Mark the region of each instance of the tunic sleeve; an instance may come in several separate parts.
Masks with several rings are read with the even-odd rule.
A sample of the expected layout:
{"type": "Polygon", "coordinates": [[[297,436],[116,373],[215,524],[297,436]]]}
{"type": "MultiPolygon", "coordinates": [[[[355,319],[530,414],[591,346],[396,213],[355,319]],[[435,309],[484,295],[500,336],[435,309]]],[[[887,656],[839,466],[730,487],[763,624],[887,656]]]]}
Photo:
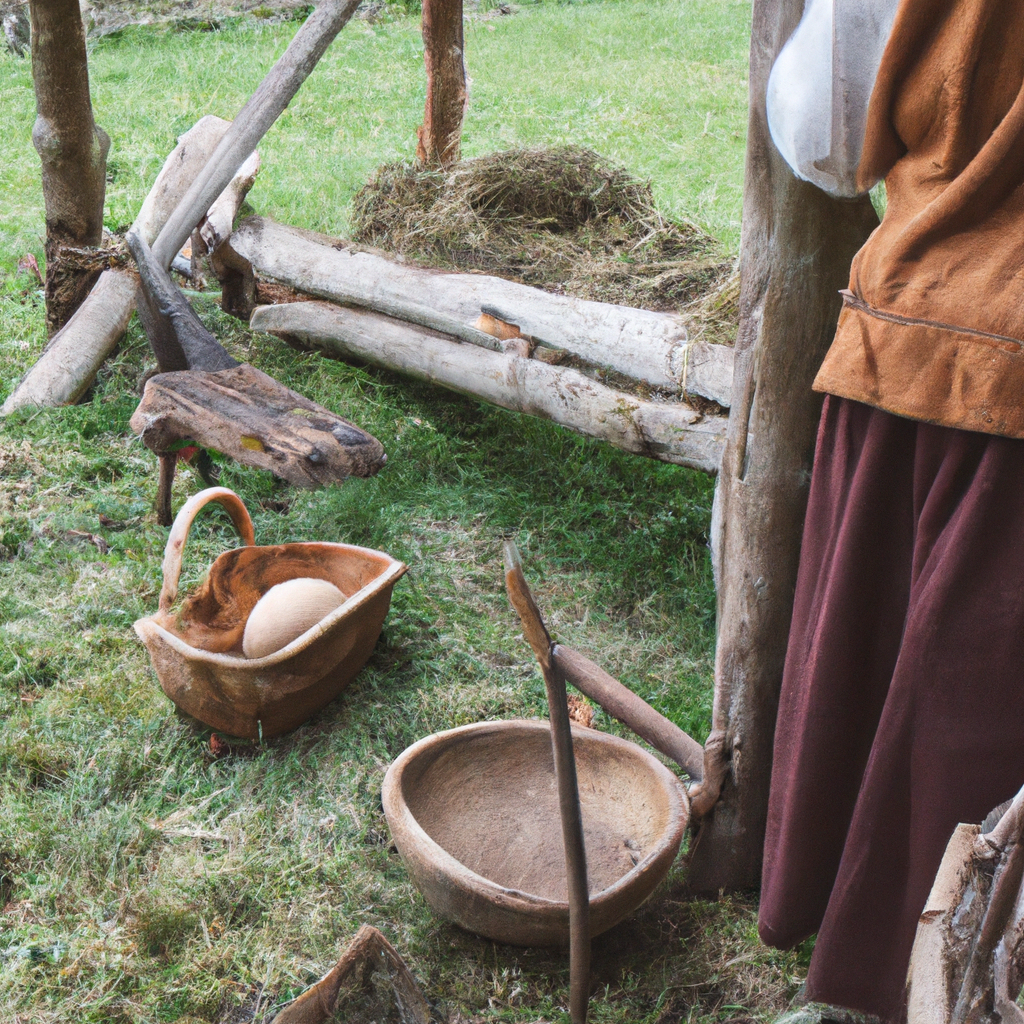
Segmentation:
{"type": "Polygon", "coordinates": [[[870,98],[896,13],[899,0],[808,0],[800,23],[775,62],[767,85],[768,126],[777,148],[798,177],[811,182],[837,197],[852,197],[867,191],[886,171],[873,166],[871,175],[865,175],[861,165],[870,98]]]}

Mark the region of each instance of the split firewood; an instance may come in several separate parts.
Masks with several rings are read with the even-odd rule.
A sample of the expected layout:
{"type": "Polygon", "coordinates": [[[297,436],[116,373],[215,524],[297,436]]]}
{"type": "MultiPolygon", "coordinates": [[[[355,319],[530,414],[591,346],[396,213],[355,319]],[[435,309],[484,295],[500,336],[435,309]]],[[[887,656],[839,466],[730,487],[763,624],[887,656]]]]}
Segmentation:
{"type": "Polygon", "coordinates": [[[1024,980],[1024,793],[1022,788],[991,830],[985,833],[982,826],[960,824],[951,837],[918,926],[908,976],[908,1024],[979,1024],[998,1020],[1006,1024],[1024,1024],[1024,1012],[1016,1005],[1024,980]]]}
{"type": "Polygon", "coordinates": [[[430,1024],[430,1010],[413,976],[397,951],[376,928],[363,924],[333,969],[274,1018],[274,1024],[324,1024],[329,1021],[344,1021],[354,1024],[372,1019],[384,1024],[430,1024]]]}
{"type": "MultiPolygon", "coordinates": [[[[103,362],[112,354],[127,327],[134,307],[137,282],[135,274],[129,269],[105,270],[90,294],[62,330],[55,335],[43,353],[0,410],[3,415],[28,406],[54,406],[75,403],[90,386],[103,362]]],[[[133,230],[151,245],[162,227],[229,127],[230,121],[207,115],[182,136],[162,167],[133,224],[133,230]]]]}
{"type": "MultiPolygon", "coordinates": [[[[724,441],[726,418],[721,416],[705,416],[680,403],[654,403],[605,386],[574,369],[551,365],[511,351],[498,353],[475,345],[463,344],[440,333],[364,310],[342,308],[323,302],[302,302],[257,308],[250,323],[253,329],[291,337],[339,356],[361,360],[431,382],[511,410],[545,418],[587,435],[597,437],[622,450],[715,473],[724,441]]],[[[517,338],[504,344],[517,345],[517,338]]]]}
{"type": "Polygon", "coordinates": [[[383,448],[375,438],[251,366],[238,363],[205,327],[142,238],[131,231],[127,239],[140,275],[138,311],[162,372],[148,380],[143,398],[130,423],[160,459],[160,483],[157,505],[160,524],[169,526],[172,520],[170,498],[178,451],[186,442],[225,453],[243,464],[269,470],[296,486],[310,488],[376,473],[385,461],[383,448]]]}
{"type": "Polygon", "coordinates": [[[344,242],[255,217],[244,220],[231,238],[232,249],[262,275],[327,300],[369,308],[397,316],[386,305],[419,304],[428,296],[431,308],[468,325],[476,323],[482,313],[516,326],[520,334],[531,338],[547,348],[564,351],[596,367],[608,368],[652,387],[675,395],[685,390],[729,407],[731,396],[732,349],[726,346],[689,344],[685,318],[667,314],[561,296],[488,275],[460,274],[426,269],[390,260],[379,254],[351,249],[344,242]]]}

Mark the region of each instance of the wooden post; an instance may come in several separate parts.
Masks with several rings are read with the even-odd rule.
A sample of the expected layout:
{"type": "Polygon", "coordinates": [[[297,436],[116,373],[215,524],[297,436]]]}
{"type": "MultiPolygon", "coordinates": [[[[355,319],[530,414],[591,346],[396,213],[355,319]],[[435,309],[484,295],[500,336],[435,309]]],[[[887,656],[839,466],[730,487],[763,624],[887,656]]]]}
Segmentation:
{"type": "Polygon", "coordinates": [[[418,130],[417,160],[423,164],[447,167],[459,160],[463,114],[466,102],[466,80],[464,59],[463,0],[422,0],[422,29],[427,86],[424,123],[418,130]]]}
{"type": "Polygon", "coordinates": [[[90,98],[85,33],[78,0],[32,0],[30,5],[32,36],[31,52],[37,114],[31,137],[42,162],[42,179],[46,221],[46,272],[45,293],[48,331],[51,335],[61,328],[88,293],[99,273],[63,270],[59,254],[62,246],[85,247],[100,246],[102,238],[106,161],[111,139],[94,122],[90,98]]]}
{"type": "Polygon", "coordinates": [[[868,198],[842,202],[795,178],[770,140],[765,107],[767,79],[776,55],[799,21],[804,0],[755,0],[749,77],[750,96],[741,253],[740,323],[728,430],[713,519],[718,589],[718,634],[712,735],[707,744],[704,785],[694,799],[694,811],[704,815],[692,852],[689,880],[692,890],[705,892],[753,886],[759,882],[772,760],[773,738],[821,396],[812,392],[811,383],[833,337],[841,303],[837,291],[848,284],[851,260],[878,221],[868,198]]]}

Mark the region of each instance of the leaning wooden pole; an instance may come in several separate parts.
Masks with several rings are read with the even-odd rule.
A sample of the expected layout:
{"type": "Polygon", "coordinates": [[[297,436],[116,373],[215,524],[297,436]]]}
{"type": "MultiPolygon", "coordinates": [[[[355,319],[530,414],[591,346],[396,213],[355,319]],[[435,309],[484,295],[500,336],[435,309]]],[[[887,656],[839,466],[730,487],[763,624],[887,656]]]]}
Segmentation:
{"type": "Polygon", "coordinates": [[[712,734],[707,745],[704,783],[694,795],[693,810],[703,816],[691,858],[689,881],[695,892],[747,887],[759,882],[771,770],[774,730],[821,397],[810,387],[833,336],[841,304],[837,291],[847,285],[851,260],[878,221],[868,198],[842,202],[795,178],[770,141],[765,106],[767,79],[776,56],[800,19],[804,0],[754,0],[750,68],[750,103],[741,248],[740,325],[727,439],[716,497],[713,532],[718,590],[718,633],[712,734]]]}
{"type": "Polygon", "coordinates": [[[67,271],[60,261],[62,246],[88,247],[101,245],[109,137],[94,121],[90,97],[86,41],[79,0],[33,0],[30,4],[32,40],[31,51],[37,116],[31,135],[41,161],[46,223],[46,271],[45,294],[48,332],[52,335],[70,318],[94,283],[98,272],[67,271]]]}

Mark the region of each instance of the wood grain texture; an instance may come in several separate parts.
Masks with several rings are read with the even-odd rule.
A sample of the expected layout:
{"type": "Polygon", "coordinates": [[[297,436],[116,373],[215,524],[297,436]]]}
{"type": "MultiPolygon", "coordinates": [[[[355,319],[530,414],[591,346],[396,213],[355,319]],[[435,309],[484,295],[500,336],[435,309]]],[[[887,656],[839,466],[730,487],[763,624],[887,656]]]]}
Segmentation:
{"type": "Polygon", "coordinates": [[[498,353],[362,309],[343,308],[319,301],[258,307],[250,321],[253,329],[286,335],[344,358],[354,358],[389,368],[522,413],[548,419],[632,453],[709,472],[716,473],[725,429],[724,416],[705,416],[681,402],[651,402],[605,386],[578,371],[549,364],[512,351],[498,353]]]}
{"type": "Polygon", "coordinates": [[[750,63],[750,107],[742,234],[740,320],[728,432],[713,516],[713,541],[718,589],[718,616],[713,723],[702,790],[692,794],[694,813],[704,815],[691,857],[689,883],[696,892],[755,886],[759,881],[771,770],[774,730],[821,397],[811,391],[812,380],[833,337],[841,303],[837,292],[848,283],[851,259],[878,221],[868,198],[842,202],[795,178],[770,141],[765,110],[766,83],[774,58],[799,21],[803,0],[755,0],[750,63]]]}
{"type": "Polygon", "coordinates": [[[152,451],[164,454],[181,441],[190,440],[200,446],[222,452],[243,464],[270,471],[297,487],[312,488],[343,481],[350,476],[372,477],[387,460],[381,444],[370,434],[288,388],[247,363],[217,372],[179,371],[154,376],[147,382],[142,401],[130,420],[132,428],[152,451]]]}

